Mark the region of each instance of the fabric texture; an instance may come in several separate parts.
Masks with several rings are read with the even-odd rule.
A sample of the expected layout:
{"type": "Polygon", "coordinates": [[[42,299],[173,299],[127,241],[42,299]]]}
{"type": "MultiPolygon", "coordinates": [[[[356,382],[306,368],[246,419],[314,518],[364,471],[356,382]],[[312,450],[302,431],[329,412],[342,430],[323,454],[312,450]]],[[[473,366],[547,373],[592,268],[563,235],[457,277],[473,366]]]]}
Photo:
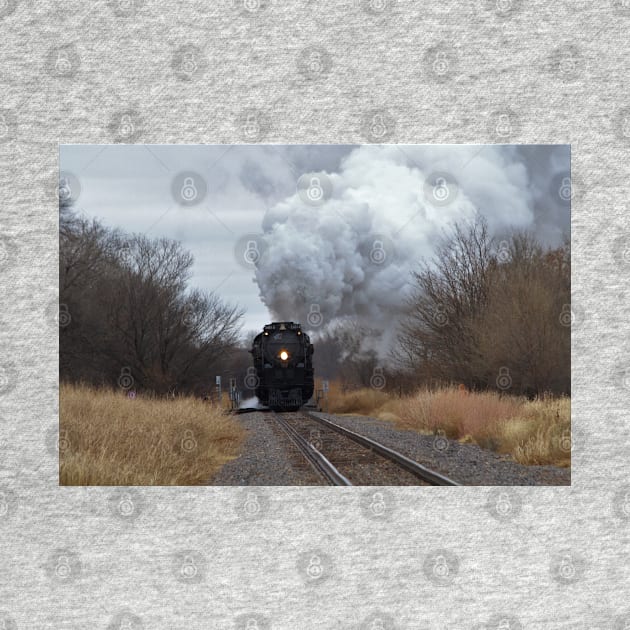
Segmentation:
{"type": "Polygon", "coordinates": [[[597,3],[500,0],[456,4],[382,0],[331,2],[248,0],[213,3],[183,3],[128,0],[95,3],[0,1],[1,46],[0,171],[4,200],[1,210],[0,281],[2,286],[0,412],[0,627],[12,628],[550,628],[624,628],[630,620],[627,605],[630,493],[627,477],[629,377],[627,326],[628,226],[626,221],[630,135],[628,30],[630,7],[625,0],[597,3]],[[573,464],[571,488],[506,488],[510,509],[497,511],[495,488],[388,488],[384,518],[375,518],[369,507],[372,489],[260,488],[257,511],[241,510],[247,494],[232,488],[58,488],[57,430],[58,426],[58,213],[56,193],[59,143],[364,143],[572,143],[573,344],[573,464]]]}

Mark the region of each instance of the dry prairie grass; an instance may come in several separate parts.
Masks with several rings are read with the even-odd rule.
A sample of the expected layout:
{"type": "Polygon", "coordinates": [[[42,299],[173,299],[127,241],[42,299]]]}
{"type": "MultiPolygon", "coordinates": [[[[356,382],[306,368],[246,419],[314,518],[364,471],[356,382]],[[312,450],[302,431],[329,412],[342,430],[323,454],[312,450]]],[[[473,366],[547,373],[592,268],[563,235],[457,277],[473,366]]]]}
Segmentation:
{"type": "Polygon", "coordinates": [[[338,384],[334,382],[330,384],[330,389],[328,393],[328,408],[331,413],[347,414],[370,415],[375,410],[381,409],[384,405],[390,401],[389,395],[381,391],[367,388],[345,392],[342,391],[338,384]]]}
{"type": "Polygon", "coordinates": [[[511,455],[517,461],[524,464],[550,464],[561,466],[570,466],[570,398],[548,398],[532,401],[518,397],[502,395],[495,392],[471,392],[453,387],[436,390],[420,390],[412,395],[401,398],[391,396],[381,391],[362,389],[344,393],[337,387],[331,386],[329,397],[329,412],[334,413],[351,413],[375,417],[392,422],[400,428],[431,434],[440,433],[452,439],[475,443],[484,448],[511,455]]]}
{"type": "Polygon", "coordinates": [[[141,398],[130,399],[122,393],[63,383],[60,387],[60,484],[65,485],[188,485],[204,483],[227,461],[235,457],[246,433],[234,419],[222,413],[219,408],[190,397],[183,397],[172,400],[141,398]]]}
{"type": "Polygon", "coordinates": [[[527,464],[544,464],[551,463],[561,466],[570,466],[571,437],[570,400],[567,396],[557,399],[539,400],[525,403],[520,413],[512,417],[503,425],[501,437],[504,445],[517,461],[527,464]]]}

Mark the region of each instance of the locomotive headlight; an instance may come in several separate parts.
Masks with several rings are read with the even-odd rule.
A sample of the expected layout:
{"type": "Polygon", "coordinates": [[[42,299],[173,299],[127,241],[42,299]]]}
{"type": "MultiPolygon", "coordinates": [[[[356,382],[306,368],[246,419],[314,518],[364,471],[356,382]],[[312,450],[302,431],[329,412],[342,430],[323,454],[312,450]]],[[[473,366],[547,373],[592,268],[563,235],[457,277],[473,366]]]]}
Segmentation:
{"type": "Polygon", "coordinates": [[[279,356],[281,360],[286,361],[289,357],[289,353],[284,350],[282,350],[279,355],[279,356]]]}

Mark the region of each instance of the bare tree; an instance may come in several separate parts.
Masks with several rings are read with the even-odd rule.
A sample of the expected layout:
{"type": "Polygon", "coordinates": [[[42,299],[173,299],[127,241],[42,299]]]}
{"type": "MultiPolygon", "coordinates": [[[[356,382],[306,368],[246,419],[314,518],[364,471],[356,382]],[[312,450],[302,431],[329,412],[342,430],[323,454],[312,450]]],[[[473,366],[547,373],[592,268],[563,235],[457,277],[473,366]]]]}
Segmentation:
{"type": "Polygon", "coordinates": [[[130,374],[135,386],[161,393],[177,390],[192,391],[207,387],[212,373],[237,344],[239,327],[243,312],[239,307],[224,303],[217,294],[187,290],[193,258],[178,242],[168,239],[150,239],[141,235],[127,236],[121,232],[108,230],[97,222],[79,219],[64,207],[60,241],[61,302],[67,304],[72,317],[70,326],[62,328],[60,338],[61,374],[63,378],[88,381],[99,384],[116,384],[122,369],[130,374]]]}
{"type": "Polygon", "coordinates": [[[380,338],[381,331],[367,327],[355,321],[341,322],[319,334],[315,340],[317,351],[314,357],[314,366],[318,375],[328,379],[339,379],[345,388],[369,387],[375,368],[381,364],[373,344],[380,338]]]}
{"type": "Polygon", "coordinates": [[[566,247],[545,252],[530,234],[518,233],[513,235],[505,252],[507,260],[493,269],[487,306],[482,316],[477,321],[476,336],[478,344],[477,360],[474,367],[479,376],[489,387],[494,387],[501,372],[508,375],[507,383],[512,391],[533,396],[545,391],[568,392],[570,388],[570,329],[562,317],[563,310],[570,302],[570,274],[569,253],[566,247]]]}
{"type": "Polygon", "coordinates": [[[472,223],[458,226],[439,244],[434,261],[424,263],[421,269],[413,274],[415,288],[408,303],[408,315],[401,326],[395,355],[399,364],[415,375],[417,381],[428,384],[435,381],[460,383],[470,388],[495,388],[533,395],[546,391],[567,392],[570,388],[570,330],[561,316],[570,303],[570,252],[567,244],[555,250],[544,250],[529,233],[515,232],[495,250],[484,220],[478,219],[472,223]]]}
{"type": "Polygon", "coordinates": [[[433,261],[425,261],[419,271],[413,273],[414,289],[407,303],[408,315],[400,327],[398,359],[408,367],[421,371],[430,369],[432,377],[447,380],[456,380],[472,388],[479,385],[471,366],[476,352],[475,341],[475,322],[487,303],[490,273],[495,264],[491,249],[492,243],[485,220],[479,216],[472,222],[458,225],[439,242],[433,261]]]}

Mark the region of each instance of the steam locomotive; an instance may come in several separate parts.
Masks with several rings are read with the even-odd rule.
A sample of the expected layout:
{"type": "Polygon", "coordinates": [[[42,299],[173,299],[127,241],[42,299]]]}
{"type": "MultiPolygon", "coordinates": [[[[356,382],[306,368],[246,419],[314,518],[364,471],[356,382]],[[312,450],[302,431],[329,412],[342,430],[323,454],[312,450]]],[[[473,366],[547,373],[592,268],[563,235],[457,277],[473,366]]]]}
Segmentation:
{"type": "Polygon", "coordinates": [[[302,332],[300,324],[292,322],[276,322],[264,326],[263,331],[255,337],[250,353],[252,354],[255,374],[255,393],[261,403],[275,410],[296,411],[312,397],[314,388],[314,374],[312,362],[313,348],[308,335],[302,332]]]}

